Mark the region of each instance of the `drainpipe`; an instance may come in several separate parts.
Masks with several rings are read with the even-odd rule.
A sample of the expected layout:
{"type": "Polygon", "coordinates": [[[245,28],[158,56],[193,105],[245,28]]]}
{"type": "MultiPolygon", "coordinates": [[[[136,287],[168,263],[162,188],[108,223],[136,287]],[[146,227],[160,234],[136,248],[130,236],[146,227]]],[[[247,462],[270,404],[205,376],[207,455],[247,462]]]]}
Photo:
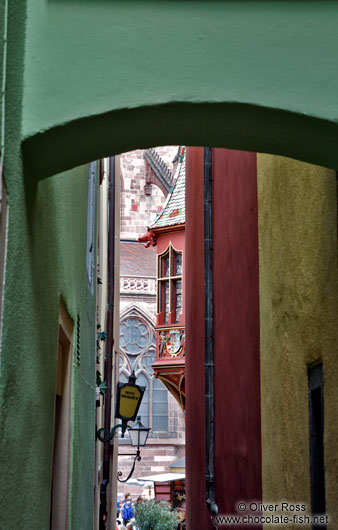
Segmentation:
{"type": "Polygon", "coordinates": [[[205,454],[206,474],[205,478],[206,482],[206,505],[212,517],[218,514],[218,507],[215,498],[214,471],[214,347],[213,324],[213,276],[212,272],[213,256],[213,229],[212,192],[212,153],[211,148],[205,147],[204,150],[204,276],[205,298],[205,408],[205,454]]]}
{"type": "MultiPolygon", "coordinates": [[[[108,269],[107,274],[108,278],[107,315],[107,326],[106,353],[105,357],[104,380],[107,387],[105,392],[104,413],[104,428],[108,434],[111,429],[111,411],[112,389],[112,360],[114,341],[113,333],[114,325],[114,273],[115,233],[115,157],[110,157],[109,164],[108,208],[109,212],[108,229],[108,269]]],[[[100,485],[100,513],[99,530],[106,530],[107,514],[107,488],[109,483],[110,465],[110,442],[104,442],[103,455],[103,478],[100,485]]]]}
{"type": "Polygon", "coordinates": [[[2,58],[2,75],[1,98],[1,113],[0,146],[0,178],[1,178],[4,161],[5,151],[5,116],[6,108],[5,104],[6,90],[7,61],[7,47],[8,25],[8,0],[5,0],[4,6],[3,23],[3,35],[2,58]]]}

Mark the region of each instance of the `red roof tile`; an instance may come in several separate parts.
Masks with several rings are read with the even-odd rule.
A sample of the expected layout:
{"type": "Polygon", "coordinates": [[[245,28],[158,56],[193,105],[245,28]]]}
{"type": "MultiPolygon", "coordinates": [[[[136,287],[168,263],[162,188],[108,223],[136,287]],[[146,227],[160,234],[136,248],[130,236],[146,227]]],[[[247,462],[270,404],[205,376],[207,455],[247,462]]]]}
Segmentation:
{"type": "Polygon", "coordinates": [[[182,146],[183,153],[181,162],[178,165],[175,176],[176,182],[174,187],[165,202],[161,211],[151,225],[150,223],[149,229],[154,229],[161,228],[183,224],[185,223],[185,148],[182,146]]]}

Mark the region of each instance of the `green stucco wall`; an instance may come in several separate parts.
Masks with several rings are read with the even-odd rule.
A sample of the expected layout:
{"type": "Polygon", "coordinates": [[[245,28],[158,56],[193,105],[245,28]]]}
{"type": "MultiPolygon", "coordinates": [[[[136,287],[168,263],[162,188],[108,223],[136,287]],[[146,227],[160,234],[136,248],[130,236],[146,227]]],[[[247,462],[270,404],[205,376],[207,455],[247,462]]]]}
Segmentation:
{"type": "MultiPolygon", "coordinates": [[[[21,151],[23,82],[25,37],[25,1],[15,2],[9,0],[9,21],[7,38],[8,50],[6,77],[5,124],[5,156],[4,175],[8,193],[9,211],[7,256],[3,313],[3,330],[0,363],[0,428],[1,436],[0,527],[5,529],[14,527],[30,530],[49,528],[52,443],[59,305],[61,298],[74,324],[79,313],[81,320],[81,365],[72,364],[72,438],[71,442],[70,529],[92,529],[92,517],[94,444],[95,326],[95,300],[88,288],[86,272],[86,247],[88,170],[86,166],[39,182],[32,171],[28,177],[24,177],[21,151]]],[[[63,149],[61,144],[51,157],[57,159],[63,149]]],[[[5,3],[1,0],[1,10],[5,3]]]]}
{"type": "Polygon", "coordinates": [[[9,211],[8,254],[6,277],[6,293],[3,318],[3,335],[1,363],[0,405],[1,435],[0,528],[44,529],[49,527],[52,442],[56,371],[59,303],[61,298],[74,324],[79,313],[81,321],[81,361],[78,365],[74,351],[72,371],[72,418],[70,508],[71,529],[92,529],[92,520],[95,405],[95,298],[88,287],[86,268],[87,193],[88,168],[84,167],[41,181],[37,187],[24,187],[19,175],[8,171],[9,211]]]}
{"type": "MultiPolygon", "coordinates": [[[[25,45],[23,65],[23,94],[22,137],[25,141],[25,167],[42,177],[102,156],[151,145],[178,144],[219,146],[282,154],[338,168],[336,147],[338,140],[338,77],[336,63],[338,52],[338,35],[336,29],[338,3],[334,1],[276,1],[160,0],[119,0],[103,1],[27,0],[25,45]],[[53,156],[63,142],[63,149],[53,156]]],[[[25,12],[25,2],[9,1],[13,8],[13,25],[17,16],[14,11],[25,12]]]]}
{"type": "Polygon", "coordinates": [[[324,385],[325,432],[324,432],[327,509],[335,529],[338,523],[338,429],[337,425],[338,405],[338,329],[337,232],[337,184],[335,172],[284,158],[258,154],[259,251],[260,268],[261,389],[262,411],[263,498],[265,502],[278,502],[282,500],[306,503],[310,507],[308,396],[307,367],[320,359],[323,363],[324,385]]]}

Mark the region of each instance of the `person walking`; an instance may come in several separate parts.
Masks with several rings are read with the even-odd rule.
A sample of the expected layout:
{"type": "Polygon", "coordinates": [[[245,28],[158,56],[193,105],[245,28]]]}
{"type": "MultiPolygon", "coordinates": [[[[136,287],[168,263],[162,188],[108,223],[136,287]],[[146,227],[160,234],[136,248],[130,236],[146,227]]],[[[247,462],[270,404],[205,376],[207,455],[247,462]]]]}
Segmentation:
{"type": "Polygon", "coordinates": [[[126,494],[125,499],[125,501],[122,506],[122,512],[123,524],[125,525],[134,517],[134,513],[132,505],[131,498],[130,494],[126,494]]]}

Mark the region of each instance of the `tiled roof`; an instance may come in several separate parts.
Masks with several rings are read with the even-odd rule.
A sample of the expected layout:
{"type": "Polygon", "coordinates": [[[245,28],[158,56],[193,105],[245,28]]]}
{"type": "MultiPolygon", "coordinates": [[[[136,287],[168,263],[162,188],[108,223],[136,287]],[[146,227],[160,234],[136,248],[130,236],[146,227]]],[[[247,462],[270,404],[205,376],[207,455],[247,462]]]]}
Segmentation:
{"type": "Polygon", "coordinates": [[[149,229],[163,228],[171,226],[180,225],[185,223],[185,147],[182,159],[178,166],[175,175],[176,182],[172,191],[168,196],[162,210],[156,218],[154,222],[149,226],[149,229]]]}
{"type": "Polygon", "coordinates": [[[150,247],[146,249],[144,245],[137,242],[120,242],[120,274],[123,276],[131,275],[135,276],[156,277],[156,248],[150,247]]]}

